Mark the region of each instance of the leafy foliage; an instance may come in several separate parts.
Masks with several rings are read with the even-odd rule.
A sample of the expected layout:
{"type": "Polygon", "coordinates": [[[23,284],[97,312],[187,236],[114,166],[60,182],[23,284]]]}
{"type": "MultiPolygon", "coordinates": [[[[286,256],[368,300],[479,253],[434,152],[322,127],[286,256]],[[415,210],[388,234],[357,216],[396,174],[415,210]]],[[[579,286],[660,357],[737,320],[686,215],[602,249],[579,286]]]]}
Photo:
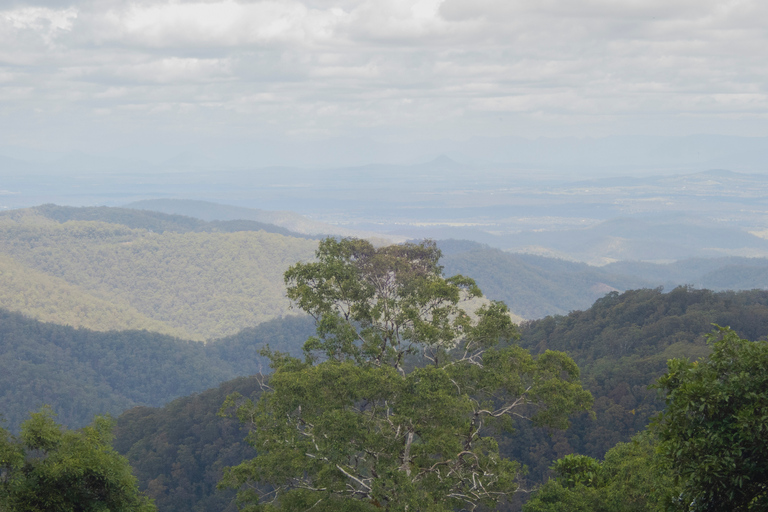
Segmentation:
{"type": "Polygon", "coordinates": [[[675,487],[670,471],[655,449],[657,442],[651,433],[645,432],[637,435],[628,443],[620,443],[608,451],[603,462],[583,455],[569,455],[555,462],[552,468],[556,478],[550,480],[538,490],[523,508],[523,512],[558,512],[566,510],[570,512],[649,512],[666,509],[672,502],[679,489],[675,487]]]}
{"type": "Polygon", "coordinates": [[[440,253],[432,242],[375,248],[364,240],[321,241],[316,262],[295,264],[285,274],[289,298],[317,320],[317,335],[305,343],[305,361],[272,352],[273,373],[266,391],[258,402],[232,395],[223,406],[251,428],[248,441],[259,450],[258,456],[226,471],[224,485],[243,488],[238,497],[248,510],[296,509],[310,506],[317,510],[451,510],[458,507],[492,506],[515,492],[521,465],[500,456],[493,432],[511,430],[514,418],[528,418],[539,424],[564,428],[571,413],[589,408],[592,397],[580,387],[578,367],[565,354],[549,350],[536,359],[518,345],[499,346],[517,336],[505,305],[494,302],[479,309],[474,320],[460,307],[464,299],[481,294],[472,280],[461,276],[444,279],[438,262],[440,253]],[[260,485],[242,487],[251,481],[260,485]]]}
{"type": "Polygon", "coordinates": [[[732,329],[720,328],[717,333],[709,337],[713,350],[708,359],[691,362],[685,359],[674,359],[668,362],[668,371],[659,381],[659,386],[666,394],[666,409],[657,420],[662,452],[668,459],[682,488],[678,510],[712,512],[766,510],[768,506],[768,366],[768,342],[742,340],[732,329]]]}
{"type": "Polygon", "coordinates": [[[127,461],[110,447],[112,423],[108,418],[97,417],[91,425],[79,431],[66,431],[53,421],[51,410],[42,409],[23,424],[20,437],[16,439],[0,428],[0,510],[19,512],[55,511],[112,512],[150,512],[156,509],[150,500],[138,492],[135,478],[127,461]]]}

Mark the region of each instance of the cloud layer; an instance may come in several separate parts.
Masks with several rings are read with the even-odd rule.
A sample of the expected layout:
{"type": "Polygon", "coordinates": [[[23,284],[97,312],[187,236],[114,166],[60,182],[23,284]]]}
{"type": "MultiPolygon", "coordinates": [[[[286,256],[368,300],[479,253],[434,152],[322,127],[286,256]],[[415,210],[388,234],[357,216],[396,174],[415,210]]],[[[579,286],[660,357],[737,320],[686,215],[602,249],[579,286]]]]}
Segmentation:
{"type": "Polygon", "coordinates": [[[768,136],[768,67],[766,63],[768,3],[752,0],[388,0],[138,1],[80,0],[68,5],[53,1],[15,2],[0,9],[0,134],[6,144],[77,146],[85,143],[115,145],[121,141],[176,140],[206,138],[367,136],[389,138],[464,138],[476,135],[602,135],[618,133],[679,134],[709,132],[768,136]]]}

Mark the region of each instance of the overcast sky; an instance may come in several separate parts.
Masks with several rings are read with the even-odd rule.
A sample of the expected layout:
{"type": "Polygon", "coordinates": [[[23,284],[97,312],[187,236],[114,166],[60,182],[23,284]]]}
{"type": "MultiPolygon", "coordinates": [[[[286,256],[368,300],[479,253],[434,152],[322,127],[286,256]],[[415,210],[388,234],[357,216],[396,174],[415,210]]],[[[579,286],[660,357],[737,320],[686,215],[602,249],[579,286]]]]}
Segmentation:
{"type": "Polygon", "coordinates": [[[133,144],[193,142],[208,139],[367,137],[377,140],[394,141],[446,138],[461,140],[476,136],[601,136],[619,134],[693,134],[768,135],[768,2],[756,0],[346,0],[216,1],[4,0],[0,8],[0,145],[70,149],[109,148],[133,144]]]}

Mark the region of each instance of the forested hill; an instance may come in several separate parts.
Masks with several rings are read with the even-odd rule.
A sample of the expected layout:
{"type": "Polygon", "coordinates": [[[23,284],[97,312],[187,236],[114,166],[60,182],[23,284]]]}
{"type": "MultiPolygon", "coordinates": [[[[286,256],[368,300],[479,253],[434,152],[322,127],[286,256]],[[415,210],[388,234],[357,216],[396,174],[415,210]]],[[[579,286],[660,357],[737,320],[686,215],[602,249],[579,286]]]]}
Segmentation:
{"type": "MultiPolygon", "coordinates": [[[[249,220],[208,221],[177,215],[123,208],[77,208],[45,205],[34,208],[0,213],[0,306],[45,321],[103,331],[141,329],[199,341],[225,336],[291,312],[284,292],[283,273],[292,263],[313,259],[317,240],[298,237],[282,228],[249,220]]],[[[731,258],[716,260],[692,260],[663,265],[624,262],[601,267],[536,256],[509,253],[473,242],[440,241],[446,275],[459,273],[475,278],[488,298],[505,301],[517,316],[530,319],[588,308],[594,301],[610,291],[691,283],[723,289],[768,285],[768,259],[731,258]]]]}
{"type": "MultiPolygon", "coordinates": [[[[592,420],[585,416],[577,419],[570,430],[552,437],[530,433],[534,453],[548,453],[537,462],[528,462],[533,474],[543,474],[548,466],[544,461],[551,461],[573,451],[599,458],[618,442],[625,442],[635,433],[643,429],[663,405],[654,389],[648,389],[666,369],[667,359],[678,357],[687,357],[694,360],[709,353],[704,336],[713,331],[713,324],[732,327],[741,337],[753,340],[768,337],[768,291],[717,292],[680,287],[664,294],[660,289],[643,289],[610,294],[600,299],[589,309],[527,322],[521,326],[521,344],[535,352],[541,352],[547,349],[566,351],[580,366],[583,384],[594,394],[596,419],[592,420]]],[[[528,452],[519,448],[523,457],[528,452]]]]}
{"type": "Polygon", "coordinates": [[[554,314],[562,314],[574,310],[587,308],[597,299],[614,290],[623,290],[649,286],[653,283],[638,277],[606,272],[583,263],[509,253],[476,243],[449,240],[437,242],[445,256],[441,260],[447,275],[460,274],[473,277],[488,298],[503,301],[517,314],[524,318],[532,319],[554,314]]]}
{"type": "Polygon", "coordinates": [[[41,322],[0,308],[0,412],[10,428],[15,430],[28,413],[37,409],[43,404],[51,405],[61,423],[71,427],[80,427],[90,422],[94,415],[108,413],[116,415],[129,408],[138,405],[159,406],[175,398],[204,390],[241,375],[249,375],[268,370],[267,364],[257,352],[267,344],[277,350],[297,353],[306,340],[314,331],[314,323],[307,317],[289,317],[264,323],[254,328],[246,329],[233,336],[205,344],[145,331],[98,332],[41,322]]]}
{"type": "Polygon", "coordinates": [[[160,512],[236,512],[234,490],[216,490],[224,466],[233,466],[256,455],[255,450],[245,442],[246,431],[236,419],[223,418],[217,414],[227,396],[235,392],[257,400],[261,390],[258,377],[239,377],[202,393],[177,399],[161,408],[137,407],[127,411],[118,418],[114,448],[128,458],[142,490],[154,499],[160,512]]]}
{"type": "MultiPolygon", "coordinates": [[[[46,204],[28,209],[46,218],[61,223],[69,221],[95,221],[121,225],[135,229],[143,229],[157,233],[170,232],[180,233],[199,232],[209,232],[231,233],[241,231],[262,231],[294,237],[312,239],[319,239],[320,235],[308,235],[294,231],[269,223],[245,219],[219,220],[208,221],[188,216],[128,208],[102,207],[74,207],[46,204]]],[[[18,211],[0,213],[5,216],[13,216],[18,215],[18,211]]]]}
{"type": "Polygon", "coordinates": [[[145,329],[190,339],[203,340],[225,336],[288,313],[289,304],[284,292],[283,273],[292,263],[313,259],[317,241],[266,231],[247,221],[215,224],[177,216],[107,208],[63,208],[49,205],[35,209],[9,211],[0,216],[0,307],[22,312],[40,320],[99,330],[145,329]],[[66,220],[92,218],[101,220],[66,220]]]}
{"type": "Polygon", "coordinates": [[[637,262],[619,262],[600,267],[559,259],[526,254],[509,253],[479,243],[453,240],[442,240],[438,243],[444,254],[442,261],[447,275],[458,273],[473,277],[489,298],[504,301],[518,315],[530,319],[588,309],[595,301],[611,291],[663,287],[668,290],[683,285],[693,285],[697,288],[717,291],[768,288],[768,259],[760,258],[728,257],[707,259],[689,259],[666,264],[637,262]]]}
{"type": "MultiPolygon", "coordinates": [[[[595,397],[595,419],[586,414],[574,419],[571,429],[565,431],[536,429],[529,424],[517,423],[515,437],[503,436],[500,440],[501,452],[528,465],[530,486],[542,482],[554,460],[573,452],[600,457],[618,442],[628,441],[633,434],[644,429],[650,417],[664,405],[657,399],[655,390],[647,388],[665,371],[667,359],[673,357],[699,358],[709,352],[703,336],[712,331],[712,323],[731,326],[744,337],[758,339],[768,335],[768,291],[718,292],[681,287],[666,294],[656,289],[643,289],[611,294],[597,301],[591,308],[562,316],[553,316],[522,324],[520,344],[538,352],[548,349],[567,351],[578,363],[582,371],[582,380],[595,397]]],[[[217,494],[212,483],[220,474],[221,467],[248,456],[242,444],[243,435],[231,421],[214,416],[228,391],[237,390],[248,396],[259,389],[255,379],[239,379],[203,394],[178,400],[160,409],[144,408],[128,411],[119,418],[116,446],[131,459],[144,488],[156,499],[162,511],[204,510],[212,512],[225,510],[233,494],[217,494]]]]}

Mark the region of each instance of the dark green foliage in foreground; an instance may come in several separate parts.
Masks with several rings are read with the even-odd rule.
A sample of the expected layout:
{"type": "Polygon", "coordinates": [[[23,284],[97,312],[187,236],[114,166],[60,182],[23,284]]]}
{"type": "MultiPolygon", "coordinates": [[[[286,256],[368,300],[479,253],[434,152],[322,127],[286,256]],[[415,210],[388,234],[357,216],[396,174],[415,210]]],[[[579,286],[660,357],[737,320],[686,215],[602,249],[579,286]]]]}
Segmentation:
{"type": "Polygon", "coordinates": [[[51,410],[45,409],[33,414],[22,426],[20,436],[15,438],[0,428],[0,510],[18,512],[62,511],[66,512],[150,512],[156,509],[149,499],[138,492],[136,480],[127,461],[110,446],[113,423],[108,419],[98,416],[92,424],[78,431],[67,431],[53,421],[51,410]]]}
{"type": "Polygon", "coordinates": [[[650,432],[642,432],[627,443],[620,443],[607,452],[603,462],[583,455],[569,455],[555,462],[552,467],[555,478],[548,481],[523,508],[524,512],[646,512],[666,510],[673,502],[679,492],[665,463],[655,451],[656,441],[650,432]]]}
{"type": "Polygon", "coordinates": [[[768,341],[750,341],[740,338],[734,331],[723,328],[709,338],[713,351],[707,359],[692,362],[687,359],[675,359],[668,362],[668,371],[659,381],[659,387],[666,395],[666,408],[655,424],[659,432],[661,453],[668,459],[676,478],[682,486],[678,510],[706,512],[768,511],[768,383],[768,341]]]}
{"type": "Polygon", "coordinates": [[[707,357],[693,362],[684,357],[668,361],[668,371],[659,379],[657,387],[665,394],[666,408],[654,421],[650,429],[638,435],[629,444],[620,444],[608,451],[603,462],[581,455],[568,455],[551,466],[556,476],[536,492],[524,508],[524,512],[590,511],[605,512],[643,511],[690,512],[744,512],[768,510],[768,345],[768,341],[750,341],[740,338],[732,329],[720,328],[708,337],[713,352],[707,357]]]}
{"type": "Polygon", "coordinates": [[[16,431],[29,411],[37,409],[43,404],[50,404],[62,422],[71,428],[83,426],[96,414],[117,414],[136,405],[158,406],[178,397],[205,390],[237,376],[254,374],[267,366],[257,352],[269,342],[277,349],[296,353],[307,336],[314,331],[311,319],[295,317],[272,321],[225,339],[204,344],[143,331],[97,332],[40,322],[0,309],[0,410],[12,431],[16,431]]]}
{"type": "MultiPolygon", "coordinates": [[[[514,436],[503,436],[498,439],[502,453],[531,467],[529,487],[544,480],[553,461],[575,451],[602,459],[616,443],[629,441],[633,434],[643,430],[653,414],[664,405],[648,387],[666,368],[666,354],[695,358],[709,353],[704,337],[712,328],[709,322],[718,321],[743,329],[756,338],[768,325],[768,308],[765,292],[713,293],[699,290],[679,289],[667,295],[656,290],[639,290],[608,297],[589,310],[564,317],[556,317],[524,325],[522,343],[533,346],[567,347],[581,361],[583,378],[596,396],[596,419],[578,417],[566,432],[540,430],[519,422],[514,436]],[[630,353],[620,356],[612,355],[610,340],[619,336],[629,340],[630,353]],[[632,351],[645,352],[645,343],[651,343],[659,355],[632,357],[632,351]],[[661,329],[671,317],[685,327],[676,331],[661,329]],[[650,403],[644,410],[638,403],[650,403]]],[[[228,441],[215,450],[195,437],[213,429],[206,421],[195,427],[198,417],[212,418],[221,402],[192,397],[179,400],[185,407],[157,409],[139,409],[131,428],[137,428],[142,439],[131,443],[146,447],[136,451],[132,463],[136,465],[142,486],[168,472],[180,455],[188,452],[176,445],[201,445],[199,452],[228,451],[228,441]],[[189,429],[179,429],[178,437],[169,438],[167,433],[175,423],[188,425],[189,429]],[[165,453],[172,454],[166,463],[157,462],[165,453]]],[[[183,510],[172,508],[170,495],[180,488],[203,489],[212,485],[202,470],[186,474],[186,483],[164,483],[167,489],[153,487],[152,492],[162,510],[183,510]]],[[[225,359],[234,360],[240,352],[233,344],[215,344],[208,347],[221,351],[221,357],[232,349],[225,359]]],[[[218,508],[213,507],[213,497],[201,497],[211,511],[224,509],[227,501],[223,500],[218,508]]],[[[303,335],[298,332],[292,339],[305,339],[315,328],[307,324],[303,335]]],[[[251,352],[242,359],[250,359],[258,345],[250,345],[244,341],[242,346],[251,352]]],[[[282,328],[276,322],[268,339],[276,339],[282,328]]],[[[131,436],[130,429],[117,428],[118,442],[123,435],[131,436]]],[[[203,459],[195,455],[196,465],[203,459]]],[[[250,389],[241,394],[249,397],[250,389]]]]}
{"type": "Polygon", "coordinates": [[[238,497],[247,510],[336,510],[447,511],[459,508],[493,507],[516,493],[521,464],[500,456],[495,433],[509,431],[521,417],[551,428],[566,428],[571,413],[590,408],[591,396],[580,387],[578,367],[563,352],[547,351],[536,358],[521,347],[509,344],[517,335],[505,305],[493,302],[477,310],[474,320],[462,308],[465,299],[481,295],[473,280],[460,276],[444,278],[438,262],[440,254],[432,242],[375,248],[364,240],[321,241],[316,262],[291,266],[285,275],[289,298],[317,320],[317,336],[306,341],[304,361],[277,353],[271,354],[273,372],[267,389],[257,403],[233,394],[223,406],[251,428],[248,440],[258,451],[258,456],[226,471],[223,485],[241,489],[238,497]]]}
{"type": "Polygon", "coordinates": [[[216,486],[222,476],[223,467],[235,465],[255,455],[255,451],[244,441],[246,433],[237,421],[219,417],[217,413],[226,396],[236,392],[246,397],[257,399],[260,392],[259,377],[240,377],[202,393],[178,399],[161,408],[137,407],[124,412],[118,419],[114,447],[129,460],[139,481],[140,489],[152,498],[161,512],[213,512],[234,511],[235,490],[216,490],[216,486]]]}

